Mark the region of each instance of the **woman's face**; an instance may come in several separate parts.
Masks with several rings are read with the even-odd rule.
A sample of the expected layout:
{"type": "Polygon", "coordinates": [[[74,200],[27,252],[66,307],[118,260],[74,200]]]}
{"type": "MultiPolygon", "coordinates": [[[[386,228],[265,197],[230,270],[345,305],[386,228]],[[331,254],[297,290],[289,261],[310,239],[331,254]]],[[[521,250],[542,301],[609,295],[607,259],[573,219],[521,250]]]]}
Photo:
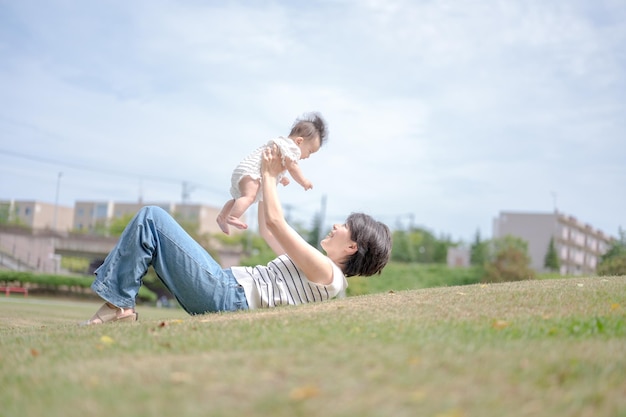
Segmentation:
{"type": "Polygon", "coordinates": [[[328,234],[320,243],[321,246],[329,256],[332,254],[337,253],[341,255],[343,251],[348,251],[344,254],[350,254],[350,249],[356,249],[356,243],[351,238],[351,233],[346,224],[334,224],[331,231],[328,234]]]}

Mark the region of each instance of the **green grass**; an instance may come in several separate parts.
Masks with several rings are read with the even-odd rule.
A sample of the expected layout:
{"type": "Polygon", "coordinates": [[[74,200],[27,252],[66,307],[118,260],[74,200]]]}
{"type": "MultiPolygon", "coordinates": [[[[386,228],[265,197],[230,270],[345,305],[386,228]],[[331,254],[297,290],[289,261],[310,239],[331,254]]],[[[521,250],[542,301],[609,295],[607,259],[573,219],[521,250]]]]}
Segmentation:
{"type": "Polygon", "coordinates": [[[43,300],[18,295],[0,299],[0,416],[240,416],[413,416],[462,417],[479,416],[626,416],[626,277],[556,279],[485,285],[454,286],[358,296],[320,304],[261,311],[187,317],[182,311],[139,307],[140,323],[79,327],[75,323],[89,317],[99,304],[43,300]]]}
{"type": "Polygon", "coordinates": [[[480,282],[482,272],[480,268],[473,267],[465,268],[451,268],[443,264],[429,264],[409,263],[391,262],[383,271],[381,275],[369,277],[354,277],[350,279],[347,291],[348,295],[361,295],[385,292],[449,286],[475,284],[480,282]]]}

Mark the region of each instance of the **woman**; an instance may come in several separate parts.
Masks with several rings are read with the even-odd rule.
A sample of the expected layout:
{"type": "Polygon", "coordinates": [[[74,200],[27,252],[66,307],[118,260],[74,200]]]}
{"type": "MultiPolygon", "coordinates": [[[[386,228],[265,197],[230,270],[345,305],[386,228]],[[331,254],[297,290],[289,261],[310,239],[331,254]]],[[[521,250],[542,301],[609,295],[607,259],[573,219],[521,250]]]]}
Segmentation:
{"type": "Polygon", "coordinates": [[[330,233],[320,242],[326,256],[309,244],[285,222],[277,191],[276,178],[284,169],[276,146],[264,150],[262,166],[262,186],[264,197],[258,207],[263,211],[265,223],[260,225],[260,232],[268,244],[279,256],[266,266],[246,267],[233,267],[225,270],[163,210],[157,207],[143,207],[125,229],[116,246],[97,270],[92,289],[107,302],[85,324],[89,325],[117,321],[136,321],[138,316],[134,308],[136,296],[148,267],[152,265],[161,280],[189,314],[248,309],[322,301],[333,298],[347,287],[346,277],[357,275],[368,276],[380,273],[390,257],[391,239],[388,227],[364,214],[351,214],[344,225],[334,225],[330,233]]]}

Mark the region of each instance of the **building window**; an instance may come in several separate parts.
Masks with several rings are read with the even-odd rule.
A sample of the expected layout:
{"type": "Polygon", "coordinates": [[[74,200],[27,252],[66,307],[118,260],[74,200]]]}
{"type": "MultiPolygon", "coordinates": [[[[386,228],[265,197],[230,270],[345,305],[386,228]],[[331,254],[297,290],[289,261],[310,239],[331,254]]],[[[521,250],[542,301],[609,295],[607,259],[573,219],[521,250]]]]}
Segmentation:
{"type": "Polygon", "coordinates": [[[93,217],[96,219],[106,219],[107,217],[107,205],[105,204],[99,204],[94,207],[95,212],[93,217]]]}
{"type": "Polygon", "coordinates": [[[588,237],[587,244],[588,248],[593,251],[596,251],[597,249],[597,240],[592,237],[588,237]]]}
{"type": "Polygon", "coordinates": [[[574,256],[574,260],[577,265],[583,265],[584,261],[584,252],[580,250],[575,250],[574,256]]]}

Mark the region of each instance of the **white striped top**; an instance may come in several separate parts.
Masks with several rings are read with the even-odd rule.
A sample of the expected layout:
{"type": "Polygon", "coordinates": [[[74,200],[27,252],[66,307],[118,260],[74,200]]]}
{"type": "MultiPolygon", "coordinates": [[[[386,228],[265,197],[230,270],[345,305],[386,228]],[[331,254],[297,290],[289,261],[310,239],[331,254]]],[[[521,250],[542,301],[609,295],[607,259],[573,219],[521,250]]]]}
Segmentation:
{"type": "Polygon", "coordinates": [[[238,283],[244,287],[248,303],[250,309],[274,307],[284,305],[295,305],[329,300],[344,292],[348,285],[346,278],[340,268],[328,258],[333,268],[333,281],[328,285],[319,284],[309,281],[291,259],[286,255],[281,255],[265,266],[247,267],[238,266],[230,268],[238,283]]]}

